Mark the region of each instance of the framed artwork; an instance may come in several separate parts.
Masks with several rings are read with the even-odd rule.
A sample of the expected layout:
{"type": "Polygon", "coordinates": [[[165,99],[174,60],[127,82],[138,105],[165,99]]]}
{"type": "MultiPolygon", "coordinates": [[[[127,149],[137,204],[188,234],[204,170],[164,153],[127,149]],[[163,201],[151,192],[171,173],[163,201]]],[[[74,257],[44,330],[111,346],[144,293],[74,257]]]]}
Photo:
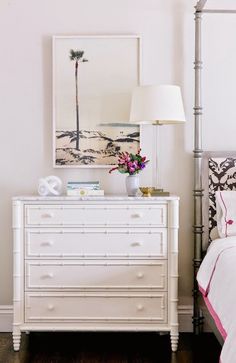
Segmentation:
{"type": "Polygon", "coordinates": [[[139,84],[140,72],[140,56],[141,48],[139,36],[121,36],[53,36],[53,43],[53,158],[55,167],[110,167],[116,163],[118,153],[122,151],[137,152],[140,142],[140,134],[138,125],[129,124],[129,116],[132,89],[139,84]]]}

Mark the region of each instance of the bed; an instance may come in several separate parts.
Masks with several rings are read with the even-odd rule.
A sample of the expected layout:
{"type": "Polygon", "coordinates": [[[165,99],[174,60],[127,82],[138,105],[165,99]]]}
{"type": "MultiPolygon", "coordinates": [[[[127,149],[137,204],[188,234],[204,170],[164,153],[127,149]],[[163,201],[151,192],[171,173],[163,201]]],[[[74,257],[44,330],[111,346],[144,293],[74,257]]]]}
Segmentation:
{"type": "Polygon", "coordinates": [[[221,363],[232,363],[236,361],[236,285],[233,280],[236,275],[236,233],[227,233],[236,227],[236,215],[230,218],[227,214],[220,218],[220,211],[227,213],[224,203],[225,193],[232,193],[227,200],[231,207],[236,206],[236,152],[204,152],[202,146],[202,119],[203,115],[201,85],[202,75],[201,42],[201,22],[203,14],[208,13],[212,14],[216,13],[235,14],[236,10],[206,9],[207,0],[201,0],[197,2],[195,16],[196,33],[195,46],[195,101],[194,112],[195,122],[194,155],[194,223],[193,229],[194,233],[194,287],[193,292],[194,304],[193,325],[195,334],[200,334],[204,326],[209,325],[213,328],[219,340],[223,345],[221,356],[221,363]],[[219,235],[220,227],[220,220],[224,225],[225,234],[219,235]],[[235,199],[235,203],[230,202],[235,199]]]}
{"type": "Polygon", "coordinates": [[[231,353],[236,357],[236,347],[234,351],[230,351],[235,344],[230,343],[232,339],[236,339],[236,308],[236,285],[234,281],[236,274],[236,153],[217,152],[205,152],[203,155],[203,187],[204,191],[203,198],[203,211],[202,215],[204,228],[204,232],[202,242],[202,257],[204,257],[197,274],[197,284],[202,297],[198,302],[199,314],[203,324],[203,318],[213,330],[221,344],[225,343],[222,352],[222,363],[227,362],[233,363],[231,353]]]}

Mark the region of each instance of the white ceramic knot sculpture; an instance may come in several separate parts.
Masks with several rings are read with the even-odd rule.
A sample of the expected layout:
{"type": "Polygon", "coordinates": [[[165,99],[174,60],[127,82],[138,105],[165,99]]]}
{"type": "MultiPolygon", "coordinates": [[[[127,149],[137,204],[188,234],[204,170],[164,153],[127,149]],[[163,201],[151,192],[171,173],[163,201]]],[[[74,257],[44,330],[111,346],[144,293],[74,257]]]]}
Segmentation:
{"type": "Polygon", "coordinates": [[[46,196],[53,195],[57,196],[61,194],[62,188],[62,183],[61,179],[56,176],[47,176],[49,177],[41,178],[39,179],[38,188],[38,192],[40,196],[46,196]]]}

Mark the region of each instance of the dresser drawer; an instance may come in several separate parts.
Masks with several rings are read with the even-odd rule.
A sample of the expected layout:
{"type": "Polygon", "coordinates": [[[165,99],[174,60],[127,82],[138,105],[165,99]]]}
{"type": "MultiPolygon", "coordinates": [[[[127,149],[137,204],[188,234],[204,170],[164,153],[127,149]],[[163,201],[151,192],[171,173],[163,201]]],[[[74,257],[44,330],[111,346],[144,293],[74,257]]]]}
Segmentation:
{"type": "Polygon", "coordinates": [[[53,261],[44,262],[30,261],[26,261],[26,289],[79,289],[84,288],[92,290],[95,289],[124,289],[128,288],[145,289],[158,289],[167,290],[167,264],[165,260],[155,261],[150,260],[137,262],[129,260],[129,262],[121,261],[99,261],[63,261],[65,262],[53,261]]]}
{"type": "Polygon", "coordinates": [[[121,225],[119,226],[133,225],[138,226],[147,225],[145,226],[153,225],[161,227],[165,227],[167,224],[167,206],[158,204],[154,205],[118,205],[120,204],[112,205],[91,205],[86,204],[82,205],[27,205],[25,210],[26,224],[28,226],[40,225],[45,226],[55,226],[61,225],[70,226],[97,226],[95,225],[104,226],[110,225],[114,226],[121,225]]]}
{"type": "Polygon", "coordinates": [[[91,294],[76,294],[70,293],[66,294],[56,293],[52,294],[26,293],[25,318],[26,322],[38,321],[42,322],[53,321],[89,321],[87,322],[96,321],[142,321],[151,320],[152,322],[165,323],[167,320],[166,293],[160,293],[151,295],[139,294],[91,294]]]}
{"type": "Polygon", "coordinates": [[[143,229],[131,228],[127,229],[123,228],[110,228],[105,229],[103,228],[73,229],[69,228],[65,229],[56,229],[44,228],[38,229],[32,228],[26,230],[25,240],[26,244],[25,252],[26,258],[41,257],[53,257],[57,258],[62,257],[68,258],[79,257],[132,257],[149,256],[161,258],[166,258],[167,254],[167,228],[161,228],[143,229]]]}

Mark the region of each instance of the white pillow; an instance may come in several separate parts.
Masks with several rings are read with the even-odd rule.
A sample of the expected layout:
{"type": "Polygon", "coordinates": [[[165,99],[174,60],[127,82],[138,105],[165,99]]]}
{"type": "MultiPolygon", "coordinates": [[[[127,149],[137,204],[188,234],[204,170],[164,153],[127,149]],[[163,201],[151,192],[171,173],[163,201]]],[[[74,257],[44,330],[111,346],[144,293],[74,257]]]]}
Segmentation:
{"type": "Polygon", "coordinates": [[[216,197],[216,201],[217,221],[217,226],[219,234],[221,238],[233,236],[236,236],[236,191],[218,191],[215,193],[216,197]]]}

